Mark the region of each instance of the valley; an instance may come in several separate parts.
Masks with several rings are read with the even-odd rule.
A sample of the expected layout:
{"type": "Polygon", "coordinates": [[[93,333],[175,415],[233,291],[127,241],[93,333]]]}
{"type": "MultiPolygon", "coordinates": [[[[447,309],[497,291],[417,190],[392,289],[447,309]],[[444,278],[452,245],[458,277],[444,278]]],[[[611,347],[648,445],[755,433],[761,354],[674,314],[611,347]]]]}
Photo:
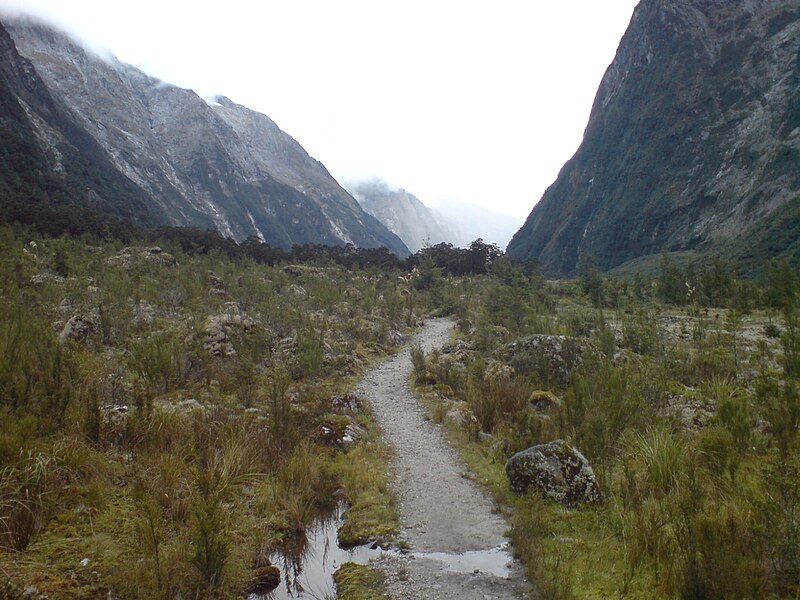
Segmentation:
{"type": "Polygon", "coordinates": [[[690,597],[687,585],[720,599],[745,589],[751,597],[790,597],[794,588],[793,512],[800,501],[791,491],[798,444],[797,282],[786,264],[774,263],[759,282],[736,279],[721,263],[691,276],[669,262],[657,278],[606,279],[591,271],[575,281],[548,281],[495,255],[487,272],[455,275],[441,248],[419,252],[413,265],[358,262],[312,249],[268,263],[249,256],[227,257],[223,237],[205,246],[181,244],[179,237],[129,245],[101,240],[32,237],[5,227],[2,232],[2,394],[0,512],[5,550],[0,556],[4,592],[8,598],[234,596],[265,592],[289,575],[275,553],[299,543],[338,502],[345,506],[336,539],[344,548],[368,543],[378,548],[373,565],[336,564],[335,585],[341,598],[492,597],[690,597]],[[594,492],[557,492],[546,485],[521,493],[506,473],[517,452],[562,439],[588,462],[594,492]],[[518,559],[535,592],[525,592],[518,559]],[[439,432],[461,452],[456,459],[439,432]],[[679,292],[690,276],[692,295],[679,292]]]}
{"type": "MultiPolygon", "coordinates": [[[[259,58],[257,73],[246,73],[261,102],[324,126],[309,148],[324,148],[340,132],[330,164],[353,178],[343,183],[268,116],[219,94],[207,95],[161,80],[62,29],[0,1],[0,598],[12,600],[229,600],[511,600],[668,600],[791,599],[800,596],[800,61],[800,14],[795,0],[725,3],[708,0],[640,0],[599,87],[581,143],[537,204],[529,188],[541,165],[520,169],[519,153],[554,144],[553,137],[504,143],[504,134],[526,131],[529,108],[508,120],[517,99],[502,83],[535,82],[536,95],[556,95],[566,106],[570,67],[549,73],[492,62],[494,46],[520,54],[504,32],[515,27],[488,10],[461,51],[470,54],[495,23],[503,41],[480,46],[487,56],[463,62],[449,40],[461,31],[447,14],[446,33],[426,32],[444,45],[411,69],[413,32],[366,47],[370,27],[351,40],[337,34],[350,7],[338,6],[329,26],[259,58]],[[425,200],[369,171],[417,175],[425,200]],[[385,70],[406,76],[433,66],[432,72],[372,95],[385,70]],[[364,83],[357,68],[399,46],[403,59],[375,68],[364,83]],[[518,193],[528,198],[525,224],[503,213],[518,193]],[[353,104],[362,122],[338,128],[353,104]],[[461,98],[440,105],[462,75],[461,98]],[[483,204],[455,201],[448,185],[483,204]],[[474,95],[481,110],[459,112],[474,95]],[[419,118],[430,124],[424,135],[414,135],[419,118]],[[336,43],[316,46],[332,30],[336,43]]],[[[213,47],[231,72],[252,60],[216,28],[213,47]]],[[[291,29],[269,15],[259,49],[291,29]]],[[[555,40],[535,65],[561,63],[555,40]]],[[[587,58],[572,21],[563,37],[587,58]]]]}

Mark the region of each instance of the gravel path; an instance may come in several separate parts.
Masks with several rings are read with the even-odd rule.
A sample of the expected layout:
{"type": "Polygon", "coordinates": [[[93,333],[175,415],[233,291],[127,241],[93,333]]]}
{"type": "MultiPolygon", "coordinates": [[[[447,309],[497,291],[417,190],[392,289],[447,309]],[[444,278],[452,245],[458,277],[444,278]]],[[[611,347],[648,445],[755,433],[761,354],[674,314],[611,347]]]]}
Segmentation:
{"type": "MultiPolygon", "coordinates": [[[[410,553],[386,555],[377,560],[377,566],[386,573],[389,593],[396,600],[472,600],[528,598],[521,567],[504,551],[506,522],[493,511],[493,504],[476,484],[465,477],[467,468],[445,440],[439,427],[431,423],[410,390],[409,377],[412,370],[410,350],[406,349],[369,370],[357,388],[357,393],[369,400],[385,439],[393,448],[393,487],[399,501],[399,514],[403,531],[401,535],[412,549],[410,553]]],[[[453,328],[452,320],[436,319],[428,322],[415,339],[427,353],[447,342],[453,328]]]]}

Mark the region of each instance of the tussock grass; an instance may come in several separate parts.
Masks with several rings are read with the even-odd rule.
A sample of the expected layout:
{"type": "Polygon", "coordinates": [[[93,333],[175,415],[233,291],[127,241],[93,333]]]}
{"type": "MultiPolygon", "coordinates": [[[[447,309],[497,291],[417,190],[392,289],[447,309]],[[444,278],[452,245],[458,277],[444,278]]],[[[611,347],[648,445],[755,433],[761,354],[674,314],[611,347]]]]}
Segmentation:
{"type": "Polygon", "coordinates": [[[335,572],[334,577],[337,592],[336,597],[342,600],[384,600],[389,597],[385,593],[383,584],[378,573],[369,567],[349,562],[344,564],[335,572]]]}
{"type": "MultiPolygon", "coordinates": [[[[326,262],[284,270],[284,264],[269,266],[241,255],[238,259],[167,239],[157,244],[176,260],[153,259],[141,242],[132,241],[128,252],[120,244],[85,240],[34,240],[7,228],[0,228],[0,308],[5,316],[0,322],[0,573],[7,573],[13,584],[33,585],[51,597],[210,597],[232,597],[243,593],[254,572],[280,543],[302,539],[307,525],[336,502],[339,488],[360,516],[358,529],[368,535],[389,535],[394,518],[386,484],[379,485],[383,466],[379,458],[356,448],[347,451],[373,476],[369,478],[346,466],[339,448],[315,443],[321,421],[332,416],[325,398],[346,388],[362,369],[392,347],[386,334],[417,322],[429,303],[429,290],[415,290],[413,307],[399,294],[396,273],[326,262]],[[215,319],[225,321],[221,351],[210,355],[206,328],[215,319]],[[59,339],[59,332],[73,314],[85,319],[86,329],[77,339],[59,339]],[[64,282],[47,276],[56,266],[66,274],[64,282]],[[290,285],[304,288],[305,294],[291,292],[290,285]],[[83,557],[90,560],[88,568],[78,567],[83,557]],[[39,283],[31,283],[31,276],[44,274],[39,283]]],[[[343,422],[365,417],[334,415],[343,422]]]]}

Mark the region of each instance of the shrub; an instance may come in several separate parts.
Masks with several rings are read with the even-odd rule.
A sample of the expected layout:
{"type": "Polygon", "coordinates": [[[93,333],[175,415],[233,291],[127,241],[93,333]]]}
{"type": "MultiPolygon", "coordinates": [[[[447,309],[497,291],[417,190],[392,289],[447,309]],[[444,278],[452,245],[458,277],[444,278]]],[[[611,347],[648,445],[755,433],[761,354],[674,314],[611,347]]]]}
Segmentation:
{"type": "Polygon", "coordinates": [[[420,383],[424,380],[427,369],[425,354],[422,348],[419,344],[414,344],[410,350],[410,356],[413,368],[415,380],[420,383]]]}
{"type": "Polygon", "coordinates": [[[162,332],[158,332],[138,340],[131,344],[129,362],[130,368],[144,381],[150,390],[169,391],[171,384],[177,381],[182,372],[183,360],[181,345],[177,339],[162,332]]]}
{"type": "Polygon", "coordinates": [[[664,348],[663,335],[660,329],[657,316],[649,311],[639,310],[630,316],[624,315],[622,322],[622,346],[644,355],[658,355],[662,353],[664,348]]]}
{"type": "Polygon", "coordinates": [[[224,571],[230,552],[230,541],[224,517],[219,498],[213,497],[197,498],[193,504],[192,511],[194,519],[191,562],[200,575],[204,586],[208,588],[216,588],[222,584],[224,571]]]}

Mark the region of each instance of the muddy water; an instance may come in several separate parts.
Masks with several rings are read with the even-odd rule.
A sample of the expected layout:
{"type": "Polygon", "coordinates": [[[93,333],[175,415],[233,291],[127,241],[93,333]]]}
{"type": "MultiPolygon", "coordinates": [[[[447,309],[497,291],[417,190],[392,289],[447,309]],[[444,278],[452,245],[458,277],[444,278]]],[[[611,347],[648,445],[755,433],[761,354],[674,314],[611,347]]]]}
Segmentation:
{"type": "Polygon", "coordinates": [[[271,562],[281,570],[281,583],[274,591],[264,594],[251,594],[247,600],[324,600],[335,597],[335,587],[332,575],[345,562],[364,564],[381,554],[381,550],[363,546],[345,549],[339,547],[337,541],[337,531],[342,522],[342,515],[346,506],[341,502],[333,512],[315,520],[307,530],[305,542],[275,553],[271,557],[271,562]]]}

